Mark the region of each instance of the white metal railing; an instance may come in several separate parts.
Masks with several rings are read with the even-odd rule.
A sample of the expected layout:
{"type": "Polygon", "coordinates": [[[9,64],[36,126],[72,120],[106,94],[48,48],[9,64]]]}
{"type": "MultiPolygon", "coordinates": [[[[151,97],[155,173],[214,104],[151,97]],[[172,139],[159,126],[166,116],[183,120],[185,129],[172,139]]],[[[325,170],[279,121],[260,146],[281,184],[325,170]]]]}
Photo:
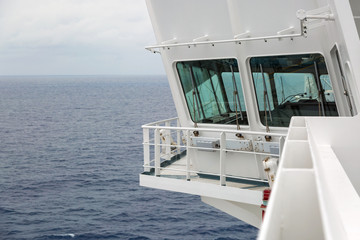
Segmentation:
{"type": "Polygon", "coordinates": [[[273,39],[286,38],[290,38],[303,37],[304,35],[302,31],[301,33],[295,34],[289,34],[265,36],[257,37],[235,38],[231,39],[215,40],[211,41],[207,40],[208,41],[202,41],[179,43],[161,44],[157,45],[147,46],[145,49],[154,53],[158,52],[154,49],[161,49],[159,48],[168,49],[175,47],[188,46],[188,47],[200,45],[210,45],[214,46],[216,44],[232,43],[241,44],[241,42],[255,41],[264,40],[262,41],[267,41],[273,39]]]}
{"type": "Polygon", "coordinates": [[[282,150],[286,134],[236,130],[205,128],[181,127],[178,118],[171,118],[143,125],[143,132],[144,168],[144,172],[153,172],[155,176],[161,176],[161,170],[167,170],[183,172],[186,179],[189,181],[192,174],[197,174],[199,173],[219,177],[221,186],[226,184],[226,177],[245,180],[249,180],[261,182],[268,182],[262,179],[251,178],[231,175],[225,173],[226,165],[226,152],[260,155],[279,158],[282,150]],[[260,151],[254,147],[254,143],[258,142],[251,139],[251,149],[244,150],[230,149],[226,146],[227,140],[231,140],[225,135],[230,133],[235,134],[239,133],[243,136],[246,136],[246,141],[249,138],[269,136],[276,140],[271,142],[279,144],[279,153],[273,153],[260,151]],[[220,152],[218,173],[199,171],[191,169],[191,163],[188,151],[194,149],[207,151],[220,152]],[[219,139],[219,146],[213,147],[204,147],[196,146],[193,142],[196,137],[193,133],[197,131],[202,133],[219,133],[218,138],[211,139],[219,139]],[[169,166],[172,160],[176,161],[180,157],[185,158],[186,165],[185,168],[176,168],[169,166]],[[165,161],[169,161],[168,165],[164,166],[165,161]]]}
{"type": "MultiPolygon", "coordinates": [[[[179,47],[186,46],[190,48],[191,46],[204,45],[210,45],[214,46],[216,44],[234,43],[239,44],[243,42],[254,41],[266,41],[273,39],[280,39],[289,38],[292,40],[295,38],[303,37],[307,37],[307,24],[309,20],[319,20],[334,21],[335,19],[329,7],[327,6],[307,11],[301,9],[296,12],[296,17],[298,18],[300,26],[300,33],[285,34],[289,31],[293,32],[295,28],[291,27],[283,30],[278,31],[277,34],[266,36],[250,37],[250,32],[247,32],[235,35],[233,39],[210,40],[210,36],[206,35],[196,38],[191,42],[178,43],[176,38],[164,41],[160,44],[156,45],[148,46],[144,48],[154,53],[161,53],[155,49],[169,49],[175,47],[179,47]],[[242,38],[238,37],[245,36],[242,38]]],[[[357,19],[357,15],[353,18],[357,19]]]]}

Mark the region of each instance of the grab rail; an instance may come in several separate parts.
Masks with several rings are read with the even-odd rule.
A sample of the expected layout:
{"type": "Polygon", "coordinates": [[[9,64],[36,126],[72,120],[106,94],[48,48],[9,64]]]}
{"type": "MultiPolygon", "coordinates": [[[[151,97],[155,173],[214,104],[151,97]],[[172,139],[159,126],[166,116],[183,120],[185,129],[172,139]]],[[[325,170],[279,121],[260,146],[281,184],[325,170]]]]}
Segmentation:
{"type": "Polygon", "coordinates": [[[143,125],[143,131],[144,167],[144,172],[153,172],[155,176],[161,176],[161,170],[167,169],[168,170],[183,172],[186,179],[190,182],[191,174],[197,174],[199,173],[219,177],[221,185],[226,185],[226,177],[238,179],[249,180],[260,182],[267,182],[266,180],[232,175],[225,173],[226,165],[226,152],[231,152],[237,154],[252,154],[279,158],[280,156],[286,134],[236,130],[186,127],[181,127],[178,118],[171,118],[143,125]],[[163,166],[166,161],[171,161],[192,149],[198,150],[220,152],[218,173],[210,172],[196,171],[191,169],[191,163],[189,154],[180,157],[185,157],[186,166],[182,169],[175,169],[163,166]],[[211,147],[196,146],[191,142],[198,137],[192,135],[194,130],[203,133],[219,133],[214,137],[208,139],[219,141],[219,146],[211,147]],[[270,136],[278,140],[271,143],[279,144],[279,153],[264,152],[256,148],[257,144],[266,142],[252,139],[258,137],[270,136]],[[243,136],[249,137],[241,140],[249,141],[250,149],[244,150],[234,149],[227,148],[227,141],[235,140],[237,138],[230,138],[225,135],[231,133],[235,134],[239,133],[243,136]]]}

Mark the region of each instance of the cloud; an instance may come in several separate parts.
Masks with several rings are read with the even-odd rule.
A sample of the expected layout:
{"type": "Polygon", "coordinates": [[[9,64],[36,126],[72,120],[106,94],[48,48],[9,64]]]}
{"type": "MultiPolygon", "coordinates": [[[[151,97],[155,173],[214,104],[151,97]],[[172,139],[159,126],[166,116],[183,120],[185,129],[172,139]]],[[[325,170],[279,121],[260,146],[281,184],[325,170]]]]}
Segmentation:
{"type": "Polygon", "coordinates": [[[132,48],[134,53],[139,54],[143,47],[155,41],[144,0],[28,0],[0,0],[0,58],[4,59],[0,62],[5,62],[4,58],[13,59],[24,58],[19,62],[25,62],[33,56],[33,62],[40,54],[39,64],[49,58],[57,58],[57,64],[61,64],[60,59],[73,58],[78,60],[77,64],[81,65],[83,59],[91,57],[95,61],[102,61],[106,59],[116,59],[115,55],[130,56],[132,48]]]}
{"type": "Polygon", "coordinates": [[[1,4],[0,20],[1,38],[2,44],[17,45],[17,46],[26,45],[36,46],[69,44],[91,44],[106,43],[114,45],[118,45],[122,43],[130,43],[148,35],[151,28],[148,19],[144,2],[140,0],[37,0],[28,1],[24,0],[3,0],[1,4]]]}

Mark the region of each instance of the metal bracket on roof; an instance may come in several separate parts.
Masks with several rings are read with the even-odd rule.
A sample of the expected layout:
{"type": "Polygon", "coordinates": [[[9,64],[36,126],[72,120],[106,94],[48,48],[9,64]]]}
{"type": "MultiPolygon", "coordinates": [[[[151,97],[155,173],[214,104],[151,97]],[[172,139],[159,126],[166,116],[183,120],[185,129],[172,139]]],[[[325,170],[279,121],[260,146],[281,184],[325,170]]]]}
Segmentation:
{"type": "Polygon", "coordinates": [[[279,36],[289,34],[293,34],[295,32],[295,28],[294,27],[291,27],[284,29],[277,32],[277,33],[279,36]]]}
{"type": "Polygon", "coordinates": [[[160,43],[165,45],[168,44],[173,44],[177,43],[177,38],[175,37],[172,39],[166,40],[160,43]]]}
{"type": "Polygon", "coordinates": [[[291,26],[291,27],[281,30],[277,32],[277,35],[279,35],[279,40],[281,40],[283,35],[292,34],[296,33],[295,32],[295,28],[291,26]]]}
{"type": "Polygon", "coordinates": [[[198,42],[209,41],[210,39],[208,35],[206,33],[206,35],[193,39],[193,42],[198,42]]]}
{"type": "Polygon", "coordinates": [[[327,6],[312,10],[306,11],[302,9],[298,10],[296,14],[297,18],[301,21],[303,33],[305,37],[307,36],[307,32],[309,29],[313,29],[322,26],[327,22],[325,21],[333,21],[335,20],[334,15],[331,11],[330,7],[327,4],[327,6]]]}
{"type": "Polygon", "coordinates": [[[302,21],[313,20],[322,20],[333,21],[335,20],[334,15],[331,11],[330,7],[328,6],[327,6],[320,8],[307,11],[306,11],[302,9],[298,10],[296,14],[298,19],[302,21]]]}
{"type": "Polygon", "coordinates": [[[246,32],[238,34],[234,36],[234,39],[247,38],[248,38],[252,35],[250,35],[250,31],[246,31],[246,32]]]}

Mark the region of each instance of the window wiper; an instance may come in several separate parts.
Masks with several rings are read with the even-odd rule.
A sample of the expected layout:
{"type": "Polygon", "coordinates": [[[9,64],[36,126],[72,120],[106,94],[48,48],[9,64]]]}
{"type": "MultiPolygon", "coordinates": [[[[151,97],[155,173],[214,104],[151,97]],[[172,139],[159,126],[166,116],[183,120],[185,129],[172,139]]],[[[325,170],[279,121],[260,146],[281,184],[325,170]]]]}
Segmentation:
{"type": "Polygon", "coordinates": [[[323,96],[324,92],[322,89],[322,85],[321,85],[318,72],[317,65],[316,61],[314,61],[314,65],[316,78],[318,90],[318,97],[320,101],[319,102],[319,116],[325,116],[325,112],[323,99],[325,99],[324,94],[323,96]],[[321,108],[321,112],[320,110],[321,108]],[[322,111],[322,115],[321,113],[322,111]]]}
{"type": "Polygon", "coordinates": [[[237,127],[238,131],[240,129],[238,121],[238,117],[237,104],[239,105],[240,115],[241,120],[243,120],[243,116],[242,111],[240,99],[238,94],[238,90],[236,82],[235,77],[234,71],[232,65],[230,65],[230,68],[232,73],[232,77],[234,92],[234,99],[235,107],[236,119],[237,127]]]}
{"type": "Polygon", "coordinates": [[[216,103],[218,110],[220,116],[221,114],[221,110],[220,108],[218,99],[216,93],[212,78],[209,70],[207,68],[207,72],[209,76],[209,78],[213,92],[216,103]]]}
{"type": "Polygon", "coordinates": [[[310,78],[308,77],[307,76],[307,80],[309,91],[309,97],[313,98],[312,97],[312,91],[310,82],[310,78]]]}
{"type": "Polygon", "coordinates": [[[269,106],[269,110],[268,110],[270,121],[272,121],[272,117],[270,107],[270,103],[267,89],[266,85],[264,72],[262,66],[262,64],[260,64],[260,68],[262,76],[263,81],[264,95],[264,109],[265,117],[266,127],[266,131],[269,132],[269,126],[267,120],[267,105],[269,106]]]}
{"type": "MultiPolygon", "coordinates": [[[[195,104],[196,102],[197,109],[201,109],[204,117],[205,119],[205,116],[203,108],[201,102],[200,103],[201,99],[200,98],[198,89],[194,79],[192,67],[190,66],[189,65],[191,79],[193,90],[193,102],[194,120],[194,124],[196,128],[197,126],[196,115],[195,104]]],[[[198,112],[199,119],[200,121],[201,116],[199,111],[196,112],[198,112]]]]}
{"type": "Polygon", "coordinates": [[[285,100],[285,94],[284,90],[283,79],[281,75],[280,77],[281,84],[282,90],[281,88],[282,96],[282,102],[286,101],[285,100]]]}

